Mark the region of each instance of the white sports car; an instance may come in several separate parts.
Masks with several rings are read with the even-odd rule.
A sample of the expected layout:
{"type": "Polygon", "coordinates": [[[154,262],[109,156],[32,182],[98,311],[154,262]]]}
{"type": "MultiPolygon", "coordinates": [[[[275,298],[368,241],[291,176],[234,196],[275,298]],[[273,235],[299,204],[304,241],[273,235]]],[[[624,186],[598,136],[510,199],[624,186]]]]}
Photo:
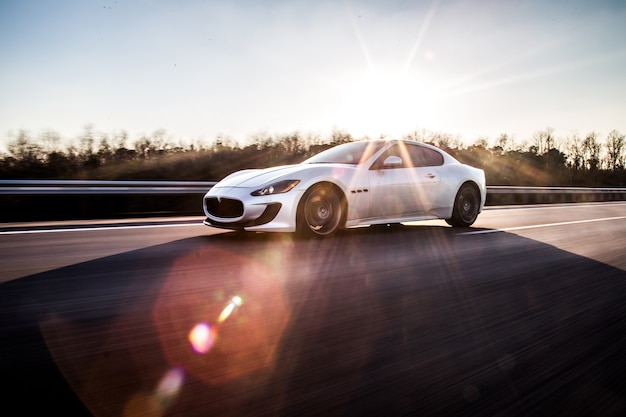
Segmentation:
{"type": "Polygon", "coordinates": [[[229,175],[212,187],[204,197],[205,225],[238,230],[276,232],[296,232],[306,235],[328,236],[343,228],[361,225],[396,223],[432,219],[444,219],[452,226],[467,227],[473,224],[484,205],[486,197],[486,184],[483,170],[464,165],[442,150],[425,144],[406,140],[371,140],[342,144],[322,152],[299,164],[263,169],[242,170],[229,175]]]}

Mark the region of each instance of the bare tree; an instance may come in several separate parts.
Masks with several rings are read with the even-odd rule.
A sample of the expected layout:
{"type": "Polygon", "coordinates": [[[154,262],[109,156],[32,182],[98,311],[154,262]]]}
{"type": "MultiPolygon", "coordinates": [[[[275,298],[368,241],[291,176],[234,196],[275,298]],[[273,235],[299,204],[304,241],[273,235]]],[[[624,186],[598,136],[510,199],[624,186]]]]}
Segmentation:
{"type": "Polygon", "coordinates": [[[616,130],[612,130],[607,137],[606,144],[608,161],[608,167],[615,171],[624,168],[624,156],[625,136],[616,130]]]}
{"type": "Polygon", "coordinates": [[[538,155],[542,155],[555,147],[555,139],[553,133],[554,129],[548,126],[545,130],[538,131],[533,134],[533,144],[531,148],[535,150],[538,155]]]}
{"type": "Polygon", "coordinates": [[[505,133],[501,133],[495,141],[495,144],[493,148],[494,151],[499,154],[503,154],[510,149],[509,148],[511,142],[509,136],[505,133]]]}
{"type": "Polygon", "coordinates": [[[573,133],[568,139],[567,150],[569,157],[571,167],[576,171],[583,170],[585,169],[585,156],[583,146],[583,141],[577,133],[573,133]]]}
{"type": "Polygon", "coordinates": [[[353,141],[353,138],[351,134],[343,130],[337,129],[338,128],[333,128],[333,129],[330,136],[330,143],[334,145],[351,142],[353,141]]]}
{"type": "Polygon", "coordinates": [[[8,149],[9,155],[18,161],[37,162],[43,160],[45,152],[39,144],[33,142],[27,131],[20,130],[16,139],[8,144],[8,149]]]}
{"type": "Polygon", "coordinates": [[[484,149],[488,149],[489,147],[489,142],[488,138],[484,136],[480,136],[480,137],[476,139],[472,146],[475,147],[483,148],[484,149]]]}
{"type": "Polygon", "coordinates": [[[583,142],[583,150],[586,162],[589,169],[593,171],[600,169],[600,160],[601,145],[598,140],[598,134],[595,132],[588,133],[583,142]]]}
{"type": "Polygon", "coordinates": [[[101,163],[102,164],[111,161],[113,156],[114,152],[111,145],[108,140],[107,136],[103,135],[100,140],[98,148],[97,155],[101,163]]]}
{"type": "Polygon", "coordinates": [[[42,143],[44,148],[47,153],[58,152],[62,152],[61,143],[62,141],[60,135],[56,132],[48,130],[41,133],[39,137],[42,143]]]}
{"type": "Polygon", "coordinates": [[[403,134],[403,139],[416,141],[417,142],[424,142],[426,141],[427,133],[425,129],[422,129],[422,131],[414,130],[404,135],[403,134]]]}
{"type": "Polygon", "coordinates": [[[291,155],[296,155],[303,152],[304,148],[304,145],[302,141],[301,136],[299,132],[294,132],[290,134],[285,134],[278,137],[278,142],[284,153],[291,155]]]}
{"type": "Polygon", "coordinates": [[[84,133],[79,138],[79,151],[82,156],[87,159],[93,154],[95,149],[94,146],[95,142],[94,135],[94,130],[93,125],[89,124],[84,126],[84,133]]]}

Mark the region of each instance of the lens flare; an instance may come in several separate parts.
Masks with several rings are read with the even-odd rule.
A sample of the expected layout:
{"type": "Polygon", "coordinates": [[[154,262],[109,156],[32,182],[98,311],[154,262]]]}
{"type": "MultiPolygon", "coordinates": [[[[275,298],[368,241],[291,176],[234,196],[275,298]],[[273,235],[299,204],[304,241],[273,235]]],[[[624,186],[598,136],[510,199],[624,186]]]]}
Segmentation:
{"type": "MultiPolygon", "coordinates": [[[[189,332],[188,339],[194,352],[201,354],[205,354],[209,352],[213,346],[217,338],[218,329],[217,326],[212,326],[205,321],[194,326],[192,330],[189,332]]],[[[243,299],[239,296],[234,296],[222,311],[217,320],[218,325],[222,323],[232,314],[235,309],[243,304],[243,299]]]]}
{"type": "Polygon", "coordinates": [[[139,393],[131,396],[127,401],[122,412],[122,417],[163,417],[166,413],[168,408],[172,406],[179,394],[183,384],[185,376],[184,370],[178,366],[167,371],[161,379],[154,393],[139,393]]]}
{"type": "Polygon", "coordinates": [[[160,381],[157,388],[156,393],[157,398],[163,402],[168,403],[178,395],[184,381],[184,371],[180,368],[176,367],[167,371],[160,381]]]}
{"type": "Polygon", "coordinates": [[[238,307],[242,305],[243,301],[240,296],[236,296],[231,299],[231,300],[221,313],[218,319],[218,323],[221,323],[225,321],[232,313],[236,307],[238,307]]]}
{"type": "Polygon", "coordinates": [[[215,341],[216,333],[216,329],[212,328],[208,323],[203,322],[196,325],[190,332],[188,338],[192,348],[196,353],[203,354],[207,353],[212,347],[215,341]]]}
{"type": "Polygon", "coordinates": [[[210,245],[201,245],[202,249],[194,251],[179,259],[170,268],[170,274],[162,285],[152,311],[152,316],[165,358],[170,366],[184,368],[185,378],[190,377],[212,387],[248,378],[269,377],[274,369],[278,346],[289,319],[290,312],[284,298],[282,284],[287,277],[276,273],[274,266],[283,263],[285,256],[289,257],[294,245],[292,239],[279,242],[281,246],[275,250],[259,252],[260,259],[249,259],[210,245]],[[210,265],[206,264],[207,259],[215,260],[210,265]],[[227,270],[227,276],[220,276],[227,270]]]}

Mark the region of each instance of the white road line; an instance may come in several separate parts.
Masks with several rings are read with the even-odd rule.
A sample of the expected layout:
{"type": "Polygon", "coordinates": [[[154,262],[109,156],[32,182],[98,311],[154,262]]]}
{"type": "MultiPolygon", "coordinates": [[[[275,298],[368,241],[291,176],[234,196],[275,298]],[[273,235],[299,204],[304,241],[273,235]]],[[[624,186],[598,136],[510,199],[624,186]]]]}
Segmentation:
{"type": "Polygon", "coordinates": [[[144,225],[122,226],[92,227],[81,227],[73,228],[53,229],[31,230],[5,231],[0,232],[0,235],[9,235],[32,234],[49,233],[66,232],[89,231],[123,230],[132,229],[158,228],[167,227],[203,226],[203,223],[190,223],[188,224],[162,224],[144,225]]]}
{"type": "Polygon", "coordinates": [[[554,210],[576,208],[585,208],[603,206],[610,207],[626,205],[624,202],[598,202],[596,203],[566,203],[544,204],[509,206],[485,206],[483,210],[485,211],[510,210],[554,210]]]}
{"type": "Polygon", "coordinates": [[[543,224],[524,226],[506,228],[498,229],[482,230],[478,231],[468,232],[459,233],[459,235],[472,235],[494,233],[512,231],[522,230],[529,229],[550,227],[566,225],[580,224],[595,222],[617,220],[622,219],[626,219],[626,216],[619,216],[621,217],[616,217],[593,219],[574,221],[555,223],[543,224]]]}

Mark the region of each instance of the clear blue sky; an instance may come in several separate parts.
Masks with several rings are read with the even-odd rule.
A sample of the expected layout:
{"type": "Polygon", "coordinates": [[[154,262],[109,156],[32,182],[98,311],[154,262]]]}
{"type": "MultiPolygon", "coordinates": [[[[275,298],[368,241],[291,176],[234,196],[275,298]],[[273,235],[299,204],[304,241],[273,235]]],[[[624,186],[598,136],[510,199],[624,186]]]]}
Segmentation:
{"type": "Polygon", "coordinates": [[[104,134],[126,130],[132,139],[164,128],[174,138],[213,140],[220,133],[242,142],[256,133],[317,132],[324,136],[335,127],[357,136],[397,135],[423,129],[447,132],[472,142],[482,135],[493,139],[505,132],[520,141],[549,126],[560,136],[597,131],[604,137],[613,128],[626,134],[626,1],[503,1],[457,0],[423,1],[380,0],[254,1],[78,0],[74,1],[0,0],[0,145],[24,128],[34,136],[48,129],[70,138],[78,136],[88,123],[104,134]]]}

